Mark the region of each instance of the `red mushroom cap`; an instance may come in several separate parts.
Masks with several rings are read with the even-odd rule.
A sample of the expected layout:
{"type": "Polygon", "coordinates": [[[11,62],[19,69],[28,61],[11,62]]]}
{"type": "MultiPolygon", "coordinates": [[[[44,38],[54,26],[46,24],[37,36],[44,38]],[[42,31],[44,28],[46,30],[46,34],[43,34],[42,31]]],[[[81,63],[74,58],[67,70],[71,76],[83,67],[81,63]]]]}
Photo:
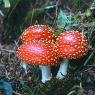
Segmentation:
{"type": "Polygon", "coordinates": [[[70,59],[74,59],[79,58],[86,54],[86,53],[88,50],[88,44],[86,36],[83,36],[82,38],[82,33],[77,31],[67,31],[59,35],[58,39],[57,37],[56,46],[56,51],[58,56],[61,57],[70,59]]]}
{"type": "Polygon", "coordinates": [[[29,64],[40,65],[53,65],[57,63],[57,56],[55,51],[54,50],[54,44],[50,43],[41,43],[37,42],[39,43],[35,43],[31,42],[33,43],[26,43],[20,46],[17,51],[16,53],[19,58],[21,58],[21,59],[29,64]]]}
{"type": "Polygon", "coordinates": [[[46,41],[51,42],[53,41],[53,39],[54,33],[52,29],[53,28],[51,28],[46,25],[33,25],[35,26],[31,26],[27,28],[21,36],[22,43],[23,42],[27,42],[40,41],[38,40],[43,41],[48,42],[46,41]]]}

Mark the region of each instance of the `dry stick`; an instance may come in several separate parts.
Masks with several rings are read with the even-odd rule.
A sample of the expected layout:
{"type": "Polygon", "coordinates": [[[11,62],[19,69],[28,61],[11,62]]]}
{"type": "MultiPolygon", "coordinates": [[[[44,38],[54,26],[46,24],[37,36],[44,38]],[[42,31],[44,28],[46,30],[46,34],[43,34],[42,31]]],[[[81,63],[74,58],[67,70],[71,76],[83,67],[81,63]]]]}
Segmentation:
{"type": "Polygon", "coordinates": [[[49,18],[51,19],[55,18],[52,16],[48,13],[46,13],[49,18]]]}
{"type": "Polygon", "coordinates": [[[86,72],[92,69],[94,67],[91,67],[87,69],[82,72],[86,72]]]}
{"type": "Polygon", "coordinates": [[[93,50],[90,55],[87,59],[84,64],[85,67],[86,65],[91,58],[94,54],[94,50],[93,50]]]}
{"type": "Polygon", "coordinates": [[[81,0],[83,3],[89,7],[90,7],[88,3],[86,1],[82,0],[81,0]]]}
{"type": "MultiPolygon", "coordinates": [[[[93,51],[85,62],[84,65],[85,66],[91,58],[93,56],[94,52],[95,51],[93,51]]],[[[83,25],[83,26],[81,27],[84,28],[82,27],[85,26],[83,24],[83,20],[85,16],[83,16],[81,20],[82,24],[81,25],[83,25]]],[[[82,41],[83,39],[83,30],[82,31],[82,41]]],[[[95,1],[95,0],[94,0],[94,1],[95,1]]]]}
{"type": "Polygon", "coordinates": [[[55,18],[53,22],[53,25],[58,26],[56,22],[58,11],[59,1],[61,0],[57,0],[56,5],[55,14],[55,18]]]}
{"type": "Polygon", "coordinates": [[[23,95],[15,91],[12,92],[16,95],[23,95]]]}
{"type": "MultiPolygon", "coordinates": [[[[15,48],[19,46],[18,44],[20,41],[20,35],[17,41],[15,40],[14,39],[15,47],[15,48]]],[[[22,31],[21,27],[20,26],[20,31],[22,31]]]]}
{"type": "Polygon", "coordinates": [[[0,51],[4,51],[12,53],[15,53],[15,51],[13,50],[1,49],[0,50],[0,51]]]}
{"type": "Polygon", "coordinates": [[[15,47],[18,47],[19,39],[18,41],[14,41],[15,45],[15,47]]]}
{"type": "Polygon", "coordinates": [[[0,15],[3,16],[4,16],[4,14],[0,9],[0,15]]]}
{"type": "Polygon", "coordinates": [[[7,69],[5,67],[5,72],[6,78],[10,80],[10,79],[7,69]]]}
{"type": "Polygon", "coordinates": [[[93,9],[93,7],[95,4],[95,0],[94,0],[90,7],[90,9],[93,9]]]}

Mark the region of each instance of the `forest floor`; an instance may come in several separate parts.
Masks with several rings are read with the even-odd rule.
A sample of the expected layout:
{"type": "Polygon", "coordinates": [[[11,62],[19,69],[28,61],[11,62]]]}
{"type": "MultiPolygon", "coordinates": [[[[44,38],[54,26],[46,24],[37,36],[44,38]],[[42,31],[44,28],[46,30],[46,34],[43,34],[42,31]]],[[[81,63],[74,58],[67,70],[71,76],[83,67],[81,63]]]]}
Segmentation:
{"type": "Polygon", "coordinates": [[[41,82],[41,73],[38,67],[34,66],[28,65],[27,70],[27,74],[26,71],[21,64],[23,62],[17,57],[15,52],[18,46],[18,42],[14,41],[13,42],[9,44],[5,43],[3,43],[2,36],[2,34],[6,31],[3,25],[3,23],[4,17],[2,12],[5,12],[6,10],[2,8],[0,10],[0,80],[7,81],[11,83],[12,85],[14,95],[95,95],[95,56],[95,50],[92,51],[94,52],[89,52],[90,54],[80,59],[74,60],[70,60],[70,62],[71,66],[69,67],[70,71],[69,72],[65,78],[61,80],[56,79],[55,77],[57,70],[58,72],[59,65],[57,68],[56,66],[52,67],[52,71],[54,74],[52,80],[45,83],[45,84],[41,82]],[[79,65],[82,63],[86,63],[86,65],[79,65]],[[75,65],[74,63],[78,64],[77,65],[77,68],[75,65]],[[88,61],[87,62],[84,60],[88,59],[88,61]],[[75,67],[73,67],[74,65],[75,67]]]}

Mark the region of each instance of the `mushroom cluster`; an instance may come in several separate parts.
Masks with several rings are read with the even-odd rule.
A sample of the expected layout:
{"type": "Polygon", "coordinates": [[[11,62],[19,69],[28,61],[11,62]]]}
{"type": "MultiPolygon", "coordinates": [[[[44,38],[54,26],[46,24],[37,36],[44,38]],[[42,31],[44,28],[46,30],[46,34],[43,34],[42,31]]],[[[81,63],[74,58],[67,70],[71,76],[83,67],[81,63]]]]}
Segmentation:
{"type": "Polygon", "coordinates": [[[31,26],[25,30],[23,34],[21,35],[21,39],[23,43],[17,50],[16,55],[17,53],[17,56],[27,63],[30,64],[35,65],[39,65],[40,68],[42,73],[42,81],[43,83],[52,78],[51,70],[50,69],[50,65],[58,64],[57,63],[57,55],[54,49],[53,39],[54,34],[53,30],[49,27],[45,25],[33,25],[35,26],[31,26]]]}
{"type": "Polygon", "coordinates": [[[42,73],[42,82],[44,83],[52,78],[52,75],[50,67],[52,65],[56,65],[58,62],[57,58],[62,58],[64,59],[60,65],[58,72],[56,76],[59,79],[63,79],[63,78],[67,73],[67,69],[69,61],[69,59],[74,59],[79,58],[83,56],[87,53],[88,49],[88,44],[86,36],[83,36],[81,32],[77,31],[66,31],[60,34],[57,39],[54,45],[53,41],[54,43],[54,32],[51,28],[46,25],[33,25],[35,26],[31,26],[25,30],[21,36],[21,39],[23,44],[18,48],[16,53],[19,58],[20,58],[27,63],[33,65],[39,65],[39,67],[42,73]]]}

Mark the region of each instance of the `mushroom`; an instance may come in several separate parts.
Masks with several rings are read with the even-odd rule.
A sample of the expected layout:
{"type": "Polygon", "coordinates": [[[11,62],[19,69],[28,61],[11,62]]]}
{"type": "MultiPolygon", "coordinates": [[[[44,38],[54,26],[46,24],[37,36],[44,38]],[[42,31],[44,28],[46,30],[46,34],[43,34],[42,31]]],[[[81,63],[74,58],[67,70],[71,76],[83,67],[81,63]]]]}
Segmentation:
{"type": "Polygon", "coordinates": [[[38,43],[33,42],[29,42],[24,44],[23,44],[18,48],[16,52],[17,56],[27,63],[33,65],[39,65],[40,68],[42,73],[42,82],[44,83],[52,78],[52,75],[50,69],[50,65],[53,65],[57,63],[57,57],[56,53],[54,49],[54,44],[52,43],[44,43],[36,42],[38,43]]]}
{"type": "Polygon", "coordinates": [[[60,67],[56,77],[60,79],[63,79],[64,77],[67,73],[67,68],[69,63],[69,59],[74,59],[79,58],[83,56],[87,53],[88,49],[88,44],[86,36],[82,36],[82,33],[78,31],[67,31],[62,33],[58,36],[58,37],[56,41],[56,48],[57,56],[61,58],[65,58],[64,59],[60,65],[60,67]]]}
{"type": "MultiPolygon", "coordinates": [[[[20,38],[22,39],[20,40],[24,43],[31,42],[39,42],[37,41],[44,43],[52,43],[53,41],[54,32],[52,28],[46,25],[35,25],[31,26],[26,29],[25,30],[22,34],[20,38]]],[[[25,70],[27,73],[27,65],[24,63],[23,62],[22,66],[25,70]]],[[[48,69],[50,69],[49,67],[48,69]]]]}
{"type": "Polygon", "coordinates": [[[53,29],[46,25],[34,25],[29,27],[23,32],[23,35],[22,33],[21,37],[22,42],[28,42],[39,41],[42,42],[40,41],[45,42],[52,42],[53,41],[54,31],[52,30],[53,29]]]}

